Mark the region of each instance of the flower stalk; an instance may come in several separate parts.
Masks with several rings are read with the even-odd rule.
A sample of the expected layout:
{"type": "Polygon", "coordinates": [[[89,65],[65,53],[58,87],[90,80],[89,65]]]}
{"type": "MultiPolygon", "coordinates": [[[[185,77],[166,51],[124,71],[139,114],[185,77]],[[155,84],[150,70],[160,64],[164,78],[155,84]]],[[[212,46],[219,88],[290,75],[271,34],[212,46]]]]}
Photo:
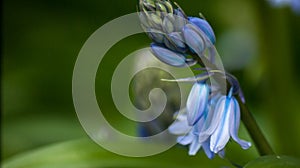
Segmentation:
{"type": "Polygon", "coordinates": [[[271,155],[275,154],[273,150],[262,132],[256,121],[254,117],[246,105],[247,104],[242,103],[241,99],[239,98],[237,98],[238,101],[240,105],[241,111],[241,119],[243,122],[255,145],[258,151],[261,156],[267,155],[271,155]]]}

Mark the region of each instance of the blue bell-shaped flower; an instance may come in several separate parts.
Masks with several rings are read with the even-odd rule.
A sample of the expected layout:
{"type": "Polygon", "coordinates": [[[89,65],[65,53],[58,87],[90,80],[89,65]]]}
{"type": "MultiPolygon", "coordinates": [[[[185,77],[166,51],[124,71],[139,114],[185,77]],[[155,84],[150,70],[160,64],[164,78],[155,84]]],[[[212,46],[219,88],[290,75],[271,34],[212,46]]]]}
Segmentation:
{"type": "Polygon", "coordinates": [[[232,88],[227,96],[223,96],[219,99],[217,103],[214,111],[214,115],[211,122],[210,128],[207,129],[205,133],[207,133],[211,135],[210,140],[210,150],[214,152],[214,153],[218,153],[223,150],[228,141],[229,141],[230,137],[235,141],[240,144],[240,146],[244,149],[248,149],[251,145],[251,143],[245,141],[238,138],[238,132],[240,121],[240,110],[239,105],[236,99],[232,95],[232,88]]]}
{"type": "Polygon", "coordinates": [[[193,125],[198,121],[203,114],[207,108],[208,102],[209,92],[209,88],[206,83],[202,82],[196,82],[193,86],[188,97],[187,102],[186,109],[187,107],[187,116],[188,124],[192,126],[193,125]]]}

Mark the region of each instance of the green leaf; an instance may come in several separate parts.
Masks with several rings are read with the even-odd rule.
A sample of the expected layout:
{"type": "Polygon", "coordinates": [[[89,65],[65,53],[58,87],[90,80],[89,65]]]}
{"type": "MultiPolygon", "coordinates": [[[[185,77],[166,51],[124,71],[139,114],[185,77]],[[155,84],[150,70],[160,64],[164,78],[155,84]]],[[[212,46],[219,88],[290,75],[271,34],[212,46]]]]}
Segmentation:
{"type": "MultiPolygon", "coordinates": [[[[197,156],[192,157],[187,155],[187,151],[185,148],[177,147],[176,146],[169,150],[158,155],[141,158],[134,158],[121,156],[110,152],[103,149],[99,146],[88,139],[83,139],[79,140],[75,140],[52,145],[39,149],[27,152],[13,157],[3,162],[3,168],[108,168],[115,168],[119,167],[126,168],[130,167],[133,168],[137,167],[142,168],[151,168],[155,167],[166,168],[172,167],[173,168],[187,167],[192,168],[201,166],[202,167],[219,167],[224,166],[231,167],[230,163],[217,157],[213,160],[209,160],[204,154],[204,152],[200,152],[197,156]]],[[[153,147],[157,147],[154,143],[153,147]]]]}
{"type": "Polygon", "coordinates": [[[277,156],[273,155],[271,156],[264,156],[254,160],[248,163],[244,168],[299,168],[300,166],[300,160],[292,157],[286,156],[277,156]]]}

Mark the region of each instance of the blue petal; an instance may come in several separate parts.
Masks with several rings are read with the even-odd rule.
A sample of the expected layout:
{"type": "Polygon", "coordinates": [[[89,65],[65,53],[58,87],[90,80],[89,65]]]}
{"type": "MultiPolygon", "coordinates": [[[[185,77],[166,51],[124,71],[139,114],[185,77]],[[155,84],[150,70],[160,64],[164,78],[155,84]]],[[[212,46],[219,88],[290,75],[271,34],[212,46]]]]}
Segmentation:
{"type": "Polygon", "coordinates": [[[169,65],[177,67],[184,67],[186,66],[185,59],[184,55],[175,52],[162,47],[155,44],[152,44],[151,47],[152,53],[161,61],[169,65]]]}
{"type": "Polygon", "coordinates": [[[148,22],[146,14],[143,12],[139,12],[139,19],[144,29],[145,28],[149,28],[150,26],[148,22]]]}
{"type": "Polygon", "coordinates": [[[189,126],[186,119],[184,119],[186,120],[176,121],[171,125],[169,126],[168,131],[173,134],[177,135],[181,135],[186,134],[190,131],[192,127],[189,126]]]}
{"type": "Polygon", "coordinates": [[[213,30],[209,23],[205,20],[200,18],[194,17],[189,17],[188,20],[202,30],[205,34],[210,40],[212,44],[215,44],[216,40],[213,30]]]}
{"type": "Polygon", "coordinates": [[[151,39],[155,42],[160,44],[163,43],[164,39],[164,33],[156,30],[154,29],[149,28],[148,30],[147,28],[147,33],[150,39],[151,39]]]}
{"type": "Polygon", "coordinates": [[[175,9],[174,10],[174,14],[178,16],[179,17],[185,18],[185,16],[184,12],[179,8],[175,9]]]}
{"type": "MultiPolygon", "coordinates": [[[[230,136],[230,123],[231,121],[230,114],[234,112],[234,100],[233,102],[231,98],[226,98],[224,102],[222,99],[222,104],[225,104],[222,106],[225,106],[222,111],[218,111],[218,113],[222,113],[221,116],[221,120],[217,121],[219,122],[219,125],[211,136],[210,149],[215,153],[217,153],[223,149],[229,140],[230,136]]],[[[216,110],[222,110],[217,108],[216,108],[216,110]]]]}
{"type": "Polygon", "coordinates": [[[190,125],[194,125],[199,119],[202,115],[205,110],[206,110],[207,106],[209,93],[209,89],[207,85],[203,83],[196,82],[193,86],[188,97],[187,102],[187,116],[188,124],[190,125]]]}
{"type": "Polygon", "coordinates": [[[194,26],[190,24],[186,24],[188,25],[184,26],[183,31],[184,38],[186,43],[190,48],[193,52],[195,52],[199,55],[201,55],[205,48],[204,40],[200,34],[201,33],[197,32],[196,28],[192,28],[196,26],[194,26]]]}
{"type": "Polygon", "coordinates": [[[171,41],[171,42],[175,44],[177,48],[180,48],[181,50],[185,50],[186,46],[185,45],[184,40],[180,33],[178,32],[173,32],[169,34],[168,35],[168,36],[171,41]]]}
{"type": "Polygon", "coordinates": [[[199,143],[197,139],[198,138],[194,139],[193,140],[189,147],[189,155],[193,155],[191,156],[195,155],[196,155],[196,154],[201,147],[201,143],[199,143]]]}
{"type": "Polygon", "coordinates": [[[162,21],[161,17],[155,13],[152,12],[148,14],[148,21],[150,26],[155,29],[159,30],[161,29],[162,21]]]}
{"type": "Polygon", "coordinates": [[[202,147],[206,155],[209,159],[213,159],[215,155],[214,154],[210,149],[209,145],[210,143],[209,139],[207,140],[206,141],[202,143],[202,147]]]}
{"type": "Polygon", "coordinates": [[[224,109],[225,111],[225,106],[226,96],[221,96],[223,97],[220,97],[216,105],[214,111],[213,109],[213,114],[210,125],[209,126],[207,129],[203,130],[202,131],[199,136],[199,142],[203,142],[207,140],[217,128],[219,126],[221,119],[222,121],[223,113],[224,109]]]}
{"type": "Polygon", "coordinates": [[[174,21],[173,14],[169,14],[171,13],[167,14],[164,18],[162,25],[164,32],[169,33],[173,32],[174,31],[174,27],[173,23],[174,21]]]}
{"type": "Polygon", "coordinates": [[[175,32],[180,32],[188,21],[188,20],[181,16],[175,15],[173,16],[175,20],[174,21],[173,23],[175,24],[173,25],[175,30],[175,32]]]}
{"type": "Polygon", "coordinates": [[[169,49],[173,51],[177,52],[177,48],[175,44],[170,41],[168,37],[165,37],[163,41],[163,42],[167,49],[169,49]]]}
{"type": "Polygon", "coordinates": [[[204,115],[206,115],[206,109],[203,115],[203,116],[201,116],[199,120],[195,123],[194,128],[197,128],[194,130],[196,130],[195,134],[199,136],[200,133],[201,135],[201,131],[205,128],[202,127],[205,127],[206,123],[206,117],[204,115]]]}
{"type": "Polygon", "coordinates": [[[240,146],[244,149],[248,149],[251,145],[251,143],[240,139],[239,137],[238,139],[238,131],[240,123],[240,110],[239,105],[236,99],[234,97],[232,98],[234,102],[234,112],[232,114],[232,119],[230,127],[230,133],[233,140],[240,144],[240,146]]]}
{"type": "Polygon", "coordinates": [[[191,133],[189,133],[189,134],[184,136],[180,136],[177,138],[177,142],[182,145],[187,145],[191,143],[193,142],[191,141],[193,141],[195,136],[191,133]]]}
{"type": "Polygon", "coordinates": [[[225,157],[225,149],[222,149],[222,150],[218,152],[218,155],[222,158],[224,159],[225,157]]]}
{"type": "MultiPolygon", "coordinates": [[[[214,109],[210,104],[207,109],[205,111],[202,118],[204,119],[204,123],[202,125],[202,129],[200,131],[199,135],[203,134],[203,132],[205,132],[211,125],[212,123],[213,125],[212,121],[214,114],[214,109]]],[[[203,141],[205,139],[202,139],[202,143],[203,141]]]]}

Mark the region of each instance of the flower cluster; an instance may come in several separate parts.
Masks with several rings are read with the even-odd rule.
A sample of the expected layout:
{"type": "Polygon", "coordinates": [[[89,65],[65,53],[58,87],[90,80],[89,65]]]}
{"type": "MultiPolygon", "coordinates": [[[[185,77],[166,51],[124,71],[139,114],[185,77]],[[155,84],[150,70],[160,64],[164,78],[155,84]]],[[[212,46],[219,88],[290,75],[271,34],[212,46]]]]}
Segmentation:
{"type": "Polygon", "coordinates": [[[219,154],[222,158],[224,155],[224,149],[231,136],[231,138],[235,141],[244,149],[248,149],[252,144],[238,138],[238,131],[240,123],[240,110],[238,102],[232,94],[232,88],[227,95],[223,95],[219,94],[213,96],[209,98],[209,87],[204,83],[195,83],[189,95],[186,108],[184,112],[178,114],[177,119],[174,124],[169,127],[169,131],[174,134],[180,135],[177,139],[178,143],[185,145],[190,144],[189,149],[189,155],[195,155],[198,150],[202,147],[206,154],[209,158],[213,158],[215,154],[219,154]]]}
{"type": "Polygon", "coordinates": [[[174,9],[172,3],[166,0],[140,0],[140,15],[141,24],[145,31],[152,40],[151,49],[153,54],[161,61],[171,66],[180,67],[192,66],[198,63],[202,66],[202,73],[194,77],[175,80],[193,82],[193,86],[188,97],[185,110],[177,113],[175,122],[169,127],[169,131],[173,134],[178,135],[177,142],[183,145],[189,145],[189,154],[194,156],[201,147],[209,158],[213,158],[216,153],[223,157],[225,147],[230,138],[237,142],[244,149],[250,148],[251,143],[238,138],[238,131],[240,123],[240,108],[236,97],[240,97],[241,103],[245,101],[237,79],[232,75],[219,69],[215,64],[215,50],[214,46],[216,39],[213,30],[208,22],[202,17],[188,17],[180,7],[175,3],[176,9],[174,9]],[[229,84],[224,94],[220,87],[220,83],[212,85],[211,77],[216,74],[229,84]]]}

